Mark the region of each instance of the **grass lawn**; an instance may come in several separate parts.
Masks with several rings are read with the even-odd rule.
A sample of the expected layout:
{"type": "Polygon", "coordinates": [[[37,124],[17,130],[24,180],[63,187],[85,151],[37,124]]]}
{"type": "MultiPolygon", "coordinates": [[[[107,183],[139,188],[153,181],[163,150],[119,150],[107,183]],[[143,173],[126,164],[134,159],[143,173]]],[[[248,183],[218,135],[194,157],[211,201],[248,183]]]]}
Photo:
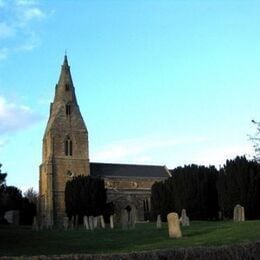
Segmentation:
{"type": "Polygon", "coordinates": [[[155,223],[137,224],[135,229],[131,230],[123,230],[120,228],[103,230],[87,231],[82,228],[74,231],[51,230],[37,231],[32,231],[30,227],[14,227],[0,226],[0,256],[35,255],[40,255],[88,253],[107,253],[124,252],[139,251],[155,249],[202,246],[218,246],[226,244],[234,244],[256,240],[260,240],[260,220],[258,221],[247,221],[242,223],[222,222],[192,221],[190,227],[182,228],[183,233],[183,237],[179,239],[168,239],[168,232],[166,223],[161,230],[156,229],[155,223]]]}

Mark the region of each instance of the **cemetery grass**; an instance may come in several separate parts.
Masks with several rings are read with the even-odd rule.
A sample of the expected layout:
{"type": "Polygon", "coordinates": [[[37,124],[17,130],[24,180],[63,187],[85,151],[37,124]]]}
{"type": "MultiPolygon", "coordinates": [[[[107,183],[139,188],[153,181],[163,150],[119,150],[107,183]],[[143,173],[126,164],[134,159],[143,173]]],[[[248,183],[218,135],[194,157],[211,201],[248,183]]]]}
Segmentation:
{"type": "Polygon", "coordinates": [[[119,227],[112,230],[108,229],[104,230],[87,231],[82,228],[67,231],[61,230],[52,230],[34,231],[29,227],[18,227],[0,226],[0,256],[39,255],[85,254],[112,253],[139,251],[169,248],[208,246],[216,246],[236,244],[252,241],[260,240],[260,220],[256,221],[248,221],[240,223],[235,223],[231,221],[222,222],[192,221],[191,226],[182,228],[183,237],[179,239],[169,239],[168,234],[167,224],[164,222],[162,229],[156,229],[156,223],[149,223],[137,224],[135,229],[129,230],[123,230],[119,227]]]}

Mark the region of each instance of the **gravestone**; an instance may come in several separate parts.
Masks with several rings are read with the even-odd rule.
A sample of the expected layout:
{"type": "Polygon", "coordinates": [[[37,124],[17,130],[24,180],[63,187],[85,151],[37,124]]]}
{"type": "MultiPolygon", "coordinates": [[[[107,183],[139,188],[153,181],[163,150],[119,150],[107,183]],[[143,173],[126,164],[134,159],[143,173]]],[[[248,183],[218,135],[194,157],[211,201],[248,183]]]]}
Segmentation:
{"type": "Polygon", "coordinates": [[[73,215],[70,221],[70,229],[74,230],[72,229],[74,229],[74,225],[75,219],[73,215]]]}
{"type": "Polygon", "coordinates": [[[245,221],[244,207],[240,206],[242,205],[237,204],[234,208],[233,214],[233,218],[234,222],[241,222],[245,221]]]}
{"type": "Polygon", "coordinates": [[[45,218],[45,223],[44,228],[48,229],[52,229],[52,221],[51,216],[47,215],[45,218]]]}
{"type": "Polygon", "coordinates": [[[95,230],[98,226],[98,216],[94,216],[93,221],[94,228],[95,230]]]}
{"type": "Polygon", "coordinates": [[[110,228],[113,229],[114,229],[114,224],[113,215],[110,215],[110,228]]]}
{"type": "Polygon", "coordinates": [[[103,215],[101,215],[100,218],[101,227],[104,229],[105,229],[105,223],[103,215]]]}
{"type": "Polygon", "coordinates": [[[69,218],[68,217],[64,217],[63,220],[63,226],[65,230],[68,230],[69,226],[69,218]]]}
{"type": "Polygon", "coordinates": [[[86,216],[83,217],[83,221],[84,227],[87,229],[85,230],[89,230],[89,228],[88,217],[86,216]]]}
{"type": "Polygon", "coordinates": [[[76,215],[75,222],[75,227],[78,228],[78,217],[79,219],[78,215],[76,215]]]}
{"type": "Polygon", "coordinates": [[[7,221],[10,224],[15,226],[19,225],[20,217],[19,211],[17,210],[12,210],[5,212],[4,217],[7,221]]]}
{"type": "Polygon", "coordinates": [[[136,220],[136,212],[135,207],[132,207],[131,211],[130,212],[130,217],[128,225],[128,228],[135,228],[136,220]]]}
{"type": "Polygon", "coordinates": [[[180,220],[182,224],[182,226],[189,226],[190,224],[189,218],[186,213],[186,209],[182,209],[181,215],[181,219],[180,220]]]}
{"type": "Polygon", "coordinates": [[[222,212],[223,211],[218,211],[218,220],[222,220],[223,219],[222,212]]]}
{"type": "Polygon", "coordinates": [[[172,238],[178,238],[182,237],[182,233],[180,227],[180,223],[179,218],[177,213],[170,213],[167,215],[168,227],[169,237],[172,238]]]}
{"type": "Polygon", "coordinates": [[[33,220],[32,229],[36,231],[40,230],[39,229],[38,221],[36,216],[34,216],[33,220]]]}
{"type": "Polygon", "coordinates": [[[122,229],[127,229],[128,227],[128,214],[127,210],[123,209],[122,211],[121,209],[121,221],[122,229]]]}
{"type": "Polygon", "coordinates": [[[157,215],[156,227],[159,229],[162,228],[161,215],[157,215]]]}
{"type": "Polygon", "coordinates": [[[94,217],[93,216],[89,216],[89,226],[90,230],[93,230],[94,228],[94,217]]]}

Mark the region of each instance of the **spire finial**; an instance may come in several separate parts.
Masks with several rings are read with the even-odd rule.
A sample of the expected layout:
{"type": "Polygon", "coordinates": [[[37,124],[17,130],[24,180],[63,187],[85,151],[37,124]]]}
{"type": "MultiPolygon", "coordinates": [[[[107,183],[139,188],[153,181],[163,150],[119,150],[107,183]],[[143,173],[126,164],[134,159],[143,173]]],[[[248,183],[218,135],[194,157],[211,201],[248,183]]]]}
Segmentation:
{"type": "Polygon", "coordinates": [[[65,64],[68,65],[67,54],[67,49],[65,49],[64,62],[64,66],[65,64]]]}

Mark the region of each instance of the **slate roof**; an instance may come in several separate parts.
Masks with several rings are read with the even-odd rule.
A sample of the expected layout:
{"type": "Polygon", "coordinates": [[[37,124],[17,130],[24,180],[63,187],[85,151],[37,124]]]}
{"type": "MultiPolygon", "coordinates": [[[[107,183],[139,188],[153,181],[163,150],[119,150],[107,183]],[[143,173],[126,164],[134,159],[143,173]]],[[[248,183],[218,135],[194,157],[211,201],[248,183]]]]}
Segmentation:
{"type": "Polygon", "coordinates": [[[169,176],[169,172],[165,166],[144,165],[126,164],[104,163],[96,163],[92,162],[94,163],[90,163],[90,175],[94,176],[105,177],[119,177],[130,178],[134,177],[141,178],[168,178],[169,176]]]}

